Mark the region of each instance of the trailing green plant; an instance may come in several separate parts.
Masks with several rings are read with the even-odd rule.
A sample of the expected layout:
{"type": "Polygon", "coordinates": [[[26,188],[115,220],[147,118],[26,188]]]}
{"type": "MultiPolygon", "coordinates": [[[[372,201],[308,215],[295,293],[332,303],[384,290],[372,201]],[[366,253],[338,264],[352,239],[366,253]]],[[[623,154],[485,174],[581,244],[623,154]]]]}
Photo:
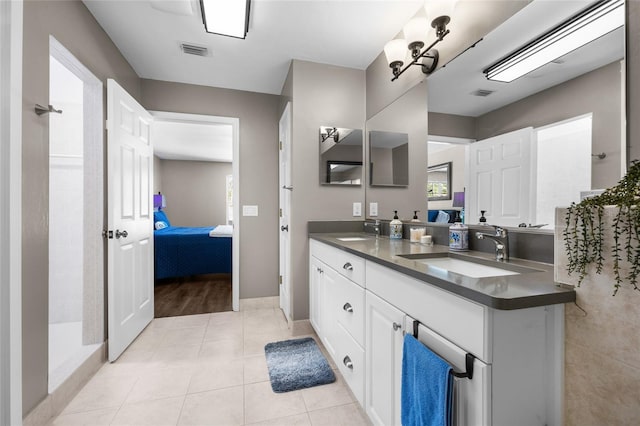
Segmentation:
{"type": "Polygon", "coordinates": [[[640,161],[634,160],[624,178],[615,186],[594,197],[585,199],[579,203],[572,203],[565,217],[565,227],[563,234],[568,261],[568,273],[578,273],[578,287],[587,275],[589,266],[594,264],[597,275],[601,273],[605,265],[605,250],[610,249],[615,282],[613,296],[617,293],[621,286],[627,281],[634,290],[639,290],[638,281],[640,274],[640,161]],[[605,206],[618,207],[613,222],[613,245],[605,248],[603,219],[605,206]],[[621,267],[625,261],[629,266],[626,275],[621,267]]]}

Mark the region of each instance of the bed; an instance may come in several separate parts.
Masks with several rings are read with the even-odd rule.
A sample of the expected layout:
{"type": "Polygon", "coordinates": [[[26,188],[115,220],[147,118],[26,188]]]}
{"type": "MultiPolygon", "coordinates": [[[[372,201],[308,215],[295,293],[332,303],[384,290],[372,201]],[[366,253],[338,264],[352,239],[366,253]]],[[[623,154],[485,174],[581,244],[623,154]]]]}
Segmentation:
{"type": "Polygon", "coordinates": [[[159,211],[154,213],[155,279],[160,279],[202,274],[221,273],[231,273],[232,263],[232,238],[227,229],[216,235],[216,231],[227,227],[221,225],[216,227],[176,227],[171,225],[164,212],[159,211]],[[211,236],[212,232],[215,236],[211,236]]]}

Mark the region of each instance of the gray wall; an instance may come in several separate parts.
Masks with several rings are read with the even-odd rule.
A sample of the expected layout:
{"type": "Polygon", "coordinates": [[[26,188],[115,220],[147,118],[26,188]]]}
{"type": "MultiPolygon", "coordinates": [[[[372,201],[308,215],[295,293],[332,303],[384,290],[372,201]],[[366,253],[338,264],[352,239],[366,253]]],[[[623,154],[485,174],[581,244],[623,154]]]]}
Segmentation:
{"type": "Polygon", "coordinates": [[[161,160],[162,166],[162,186],[159,190],[165,195],[167,204],[166,213],[173,226],[205,227],[214,226],[226,223],[226,176],[232,174],[232,163],[195,161],[161,160]]]}
{"type": "Polygon", "coordinates": [[[440,136],[454,137],[472,139],[476,139],[476,119],[472,117],[441,113],[429,112],[428,114],[429,126],[429,135],[440,136]]]}
{"type": "Polygon", "coordinates": [[[628,129],[629,153],[628,160],[640,160],[640,120],[637,119],[640,117],[640,79],[637,78],[640,74],[640,1],[636,0],[627,1],[628,13],[628,17],[626,30],[627,42],[627,83],[628,129]]]}
{"type": "MultiPolygon", "coordinates": [[[[258,205],[259,217],[239,217],[240,233],[240,298],[248,298],[274,296],[278,295],[278,120],[279,96],[210,87],[143,79],[141,84],[142,94],[142,105],[151,110],[233,117],[238,117],[240,122],[239,138],[240,142],[239,164],[240,170],[240,205],[258,205]]],[[[317,172],[314,176],[317,185],[318,176],[317,172]]]]}
{"type": "MultiPolygon", "coordinates": [[[[329,123],[337,127],[352,128],[361,128],[365,120],[365,90],[364,71],[295,60],[292,63],[292,115],[293,119],[292,144],[292,183],[293,189],[291,203],[291,297],[293,301],[292,315],[295,320],[308,318],[308,276],[308,253],[307,222],[313,220],[339,220],[352,219],[352,202],[364,202],[364,186],[323,186],[319,185],[319,127],[329,123]]],[[[277,204],[277,193],[275,199],[277,204]]]]}
{"type": "Polygon", "coordinates": [[[35,104],[49,104],[49,34],[53,36],[73,54],[106,85],[106,78],[114,78],[134,97],[139,98],[140,90],[139,78],[86,8],[80,1],[24,1],[23,65],[23,143],[22,147],[23,187],[22,269],[23,343],[22,351],[23,383],[23,412],[27,413],[47,396],[48,358],[48,191],[49,152],[48,147],[49,121],[47,115],[38,117],[33,110],[35,104]]]}
{"type": "Polygon", "coordinates": [[[153,159],[154,161],[153,166],[154,164],[154,171],[153,176],[154,180],[153,185],[153,193],[156,194],[161,191],[162,185],[162,160],[154,155],[153,159]]]}
{"type": "Polygon", "coordinates": [[[478,141],[487,138],[529,126],[538,127],[588,113],[593,113],[592,130],[593,139],[592,144],[594,153],[606,152],[607,156],[604,160],[594,159],[592,165],[592,188],[606,188],[614,185],[621,177],[620,165],[621,161],[621,66],[618,61],[499,109],[478,117],[476,133],[478,141]]]}

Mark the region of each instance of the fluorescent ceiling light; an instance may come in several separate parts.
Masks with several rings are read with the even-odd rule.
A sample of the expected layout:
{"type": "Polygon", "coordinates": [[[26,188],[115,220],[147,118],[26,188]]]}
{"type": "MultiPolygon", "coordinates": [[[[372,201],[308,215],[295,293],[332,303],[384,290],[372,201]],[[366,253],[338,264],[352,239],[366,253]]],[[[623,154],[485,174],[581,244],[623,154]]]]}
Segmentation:
{"type": "Polygon", "coordinates": [[[204,24],[207,32],[244,39],[248,30],[250,0],[200,0],[204,24]]]}
{"type": "Polygon", "coordinates": [[[625,17],[624,0],[601,0],[578,14],[570,18],[528,44],[483,71],[489,80],[504,82],[510,82],[555,60],[594,40],[599,38],[624,25],[625,17]]]}

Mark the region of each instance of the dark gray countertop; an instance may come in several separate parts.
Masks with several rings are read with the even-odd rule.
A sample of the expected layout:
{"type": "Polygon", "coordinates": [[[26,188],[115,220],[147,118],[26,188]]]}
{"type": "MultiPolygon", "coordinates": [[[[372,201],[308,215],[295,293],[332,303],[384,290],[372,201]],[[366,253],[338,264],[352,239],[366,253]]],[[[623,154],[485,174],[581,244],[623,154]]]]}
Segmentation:
{"type": "Polygon", "coordinates": [[[474,251],[462,252],[449,252],[448,246],[438,245],[429,246],[404,240],[392,240],[385,236],[376,237],[370,234],[358,233],[311,233],[310,238],[354,254],[453,293],[489,307],[502,310],[510,310],[572,302],[576,300],[575,289],[555,284],[553,265],[513,258],[506,262],[497,262],[492,254],[474,251]],[[450,257],[519,272],[518,275],[478,278],[474,278],[437,268],[431,267],[416,260],[406,258],[398,255],[411,255],[440,257],[448,252],[450,257]],[[342,241],[338,239],[345,237],[368,237],[362,241],[342,241]]]}

